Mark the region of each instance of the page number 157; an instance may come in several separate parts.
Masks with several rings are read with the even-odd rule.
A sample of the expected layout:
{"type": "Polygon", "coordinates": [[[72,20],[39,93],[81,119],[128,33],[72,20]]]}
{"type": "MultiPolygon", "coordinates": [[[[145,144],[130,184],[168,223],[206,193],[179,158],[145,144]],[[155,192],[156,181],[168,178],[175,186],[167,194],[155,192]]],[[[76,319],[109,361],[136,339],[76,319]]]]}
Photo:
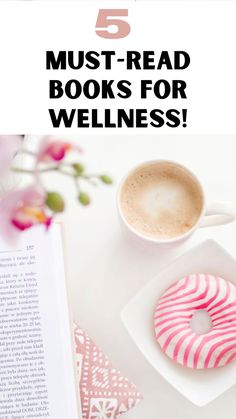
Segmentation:
{"type": "Polygon", "coordinates": [[[100,9],[98,15],[96,25],[96,31],[97,35],[103,38],[110,39],[118,39],[126,37],[130,32],[131,28],[128,22],[122,19],[122,17],[128,17],[128,9],[100,9]],[[115,27],[115,33],[113,30],[115,27]]]}

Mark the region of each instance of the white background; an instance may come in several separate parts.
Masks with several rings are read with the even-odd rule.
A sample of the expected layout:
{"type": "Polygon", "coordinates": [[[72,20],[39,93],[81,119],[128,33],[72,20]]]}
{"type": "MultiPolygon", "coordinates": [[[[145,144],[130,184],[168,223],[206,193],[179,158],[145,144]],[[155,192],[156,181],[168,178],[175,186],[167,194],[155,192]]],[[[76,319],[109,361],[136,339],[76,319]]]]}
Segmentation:
{"type": "Polygon", "coordinates": [[[206,407],[197,408],[185,399],[158,375],[144,358],[127,333],[120,319],[120,312],[127,302],[154,276],[174,258],[194,245],[208,238],[213,238],[236,257],[235,239],[236,235],[236,223],[218,227],[199,230],[191,240],[171,251],[156,249],[139,248],[127,240],[119,226],[116,208],[116,192],[119,180],[133,166],[142,161],[158,158],[173,159],[184,164],[197,174],[205,187],[208,201],[225,200],[236,201],[236,168],[235,164],[236,136],[153,136],[93,137],[77,136],[73,139],[85,149],[81,158],[90,172],[107,172],[113,175],[116,184],[111,187],[83,188],[91,193],[93,201],[87,209],[76,204],[74,184],[67,177],[58,179],[57,175],[46,176],[45,181],[48,187],[63,192],[69,201],[67,211],[64,217],[65,227],[65,248],[72,309],[74,318],[108,355],[116,367],[120,368],[122,372],[134,381],[144,396],[144,400],[124,417],[131,419],[196,419],[200,417],[206,419],[222,419],[222,412],[227,410],[227,419],[235,419],[235,387],[206,407]]]}
{"type": "MultiPolygon", "coordinates": [[[[51,105],[48,99],[48,74],[45,70],[45,49],[87,50],[115,49],[121,52],[128,49],[169,50],[181,49],[189,52],[192,60],[190,69],[179,73],[188,82],[188,127],[184,129],[152,130],[153,137],[148,136],[150,130],[141,130],[142,136],[115,136],[113,131],[105,130],[99,138],[95,129],[88,138],[89,131],[79,130],[75,138],[84,148],[86,152],[84,159],[91,171],[106,171],[111,173],[117,181],[135,164],[148,159],[163,158],[173,159],[183,163],[198,174],[206,189],[209,201],[219,199],[236,200],[235,166],[236,136],[227,137],[226,133],[236,133],[235,103],[236,91],[235,28],[236,1],[149,1],[127,2],[132,30],[130,36],[121,40],[107,41],[97,37],[94,30],[98,9],[111,7],[111,2],[96,1],[82,2],[68,1],[60,2],[48,1],[0,1],[1,66],[0,71],[0,133],[53,133],[47,110],[51,105]],[[202,134],[198,136],[177,136],[183,133],[202,134]],[[160,135],[167,131],[176,136],[168,137],[160,135]],[[221,135],[208,137],[207,133],[221,135]]],[[[194,244],[206,238],[214,238],[236,257],[235,242],[236,224],[199,231],[185,246],[169,252],[136,248],[123,237],[118,224],[115,203],[116,187],[108,188],[103,187],[92,190],[93,204],[88,208],[81,208],[75,203],[73,186],[64,178],[59,182],[57,176],[46,179],[53,189],[62,190],[71,202],[64,218],[68,274],[74,318],[109,355],[115,366],[135,382],[144,396],[144,401],[135,409],[125,416],[131,419],[199,419],[221,419],[225,410],[228,419],[235,419],[235,387],[205,408],[196,408],[181,396],[153,370],[137,349],[120,321],[120,310],[141,287],[176,256],[194,244]]],[[[121,78],[120,68],[116,68],[110,78],[121,78]]],[[[129,106],[143,107],[136,96],[129,106]]],[[[112,7],[120,8],[121,2],[112,1],[112,7]]],[[[104,78],[105,74],[97,71],[96,78],[104,78]]],[[[159,78],[159,74],[148,73],[148,77],[159,78]]],[[[134,83],[139,74],[135,72],[131,75],[134,83]]],[[[68,72],[63,77],[68,79],[75,75],[68,72]]],[[[153,99],[149,104],[151,108],[157,107],[153,99]]],[[[60,106],[72,106],[66,100],[60,106]]],[[[102,108],[104,103],[96,102],[96,107],[102,108]]],[[[65,133],[76,134],[76,128],[65,133]]],[[[176,78],[180,75],[171,72],[171,77],[176,78]]],[[[166,102],[166,107],[172,107],[172,102],[166,102]]],[[[110,102],[108,107],[119,105],[115,100],[115,105],[110,102]]],[[[84,107],[85,103],[81,102],[77,106],[84,107]]],[[[85,79],[89,75],[80,73],[85,79]]],[[[124,71],[122,78],[127,76],[124,71]]],[[[162,72],[161,77],[167,76],[162,72]]]]}
{"type": "MultiPolygon", "coordinates": [[[[159,101],[151,96],[147,103],[148,108],[188,108],[188,127],[175,129],[171,128],[149,128],[152,133],[168,132],[175,133],[185,132],[197,133],[234,133],[236,124],[235,107],[236,86],[234,79],[236,70],[235,47],[236,30],[235,25],[236,5],[235,1],[157,1],[127,2],[131,32],[128,37],[118,40],[106,40],[97,36],[94,30],[99,8],[110,8],[111,2],[39,1],[26,2],[0,1],[1,72],[0,85],[1,96],[0,107],[0,131],[7,133],[18,132],[49,133],[53,130],[47,109],[53,106],[62,107],[85,108],[89,107],[99,108],[101,115],[103,107],[143,108],[145,101],[139,99],[138,94],[134,94],[130,100],[90,101],[82,99],[75,101],[67,100],[53,101],[48,99],[48,79],[56,76],[57,71],[45,71],[45,50],[90,50],[115,49],[121,57],[126,49],[153,50],[159,54],[163,50],[186,50],[191,56],[191,66],[183,71],[165,71],[128,72],[117,66],[111,71],[75,71],[59,72],[58,76],[65,80],[77,77],[84,81],[89,77],[117,79],[130,77],[135,88],[141,76],[147,78],[184,78],[187,83],[188,100],[169,100],[159,101]]],[[[113,2],[112,7],[124,7],[125,2],[113,2]]],[[[115,130],[109,129],[103,133],[111,135],[115,130]]],[[[88,128],[77,132],[88,133],[88,128]]],[[[139,133],[143,133],[146,129],[139,129],[139,133]]],[[[93,134],[102,132],[94,129],[93,134]]]]}

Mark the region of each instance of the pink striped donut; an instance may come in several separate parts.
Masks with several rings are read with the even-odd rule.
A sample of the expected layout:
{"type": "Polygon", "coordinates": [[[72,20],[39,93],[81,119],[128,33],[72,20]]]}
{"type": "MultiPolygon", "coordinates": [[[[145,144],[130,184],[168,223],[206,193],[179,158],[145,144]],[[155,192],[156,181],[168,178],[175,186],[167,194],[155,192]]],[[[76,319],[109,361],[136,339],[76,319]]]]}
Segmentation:
{"type": "Polygon", "coordinates": [[[167,289],[159,300],[155,309],[154,322],[156,339],[160,346],[162,351],[173,360],[185,367],[197,369],[215,368],[227,365],[231,361],[236,358],[236,286],[230,282],[219,277],[208,274],[191,274],[176,282],[167,289]],[[208,333],[202,334],[198,334],[193,331],[190,324],[192,317],[199,310],[206,310],[210,317],[212,322],[212,328],[208,333]]]}

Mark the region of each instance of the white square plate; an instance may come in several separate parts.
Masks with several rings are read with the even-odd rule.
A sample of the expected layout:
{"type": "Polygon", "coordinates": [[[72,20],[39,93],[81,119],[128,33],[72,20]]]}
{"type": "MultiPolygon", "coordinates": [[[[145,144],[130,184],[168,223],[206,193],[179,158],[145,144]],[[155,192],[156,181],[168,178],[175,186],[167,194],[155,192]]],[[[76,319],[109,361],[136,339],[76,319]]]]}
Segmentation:
{"type": "Polygon", "coordinates": [[[161,272],[144,287],[127,305],[123,310],[121,314],[122,320],[136,344],[147,359],[156,370],[175,388],[183,395],[193,403],[199,406],[203,406],[212,401],[236,383],[236,361],[222,368],[203,370],[193,370],[185,368],[169,359],[161,350],[155,339],[153,321],[153,316],[155,305],[159,297],[170,284],[188,274],[201,272],[204,273],[216,274],[236,284],[236,261],[221,247],[215,242],[211,240],[207,240],[174,261],[166,269],[161,272]]]}

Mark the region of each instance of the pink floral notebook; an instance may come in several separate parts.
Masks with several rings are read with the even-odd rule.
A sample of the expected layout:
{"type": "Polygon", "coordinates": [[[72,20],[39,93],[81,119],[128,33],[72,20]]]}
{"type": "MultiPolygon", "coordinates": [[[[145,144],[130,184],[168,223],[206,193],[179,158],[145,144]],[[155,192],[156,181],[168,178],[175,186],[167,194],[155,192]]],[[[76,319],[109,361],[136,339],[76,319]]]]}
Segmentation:
{"type": "Polygon", "coordinates": [[[74,328],[76,347],[76,356],[77,370],[79,379],[82,411],[82,419],[115,419],[135,406],[142,398],[135,385],[122,375],[111,363],[106,355],[94,343],[76,324],[74,328]]]}

